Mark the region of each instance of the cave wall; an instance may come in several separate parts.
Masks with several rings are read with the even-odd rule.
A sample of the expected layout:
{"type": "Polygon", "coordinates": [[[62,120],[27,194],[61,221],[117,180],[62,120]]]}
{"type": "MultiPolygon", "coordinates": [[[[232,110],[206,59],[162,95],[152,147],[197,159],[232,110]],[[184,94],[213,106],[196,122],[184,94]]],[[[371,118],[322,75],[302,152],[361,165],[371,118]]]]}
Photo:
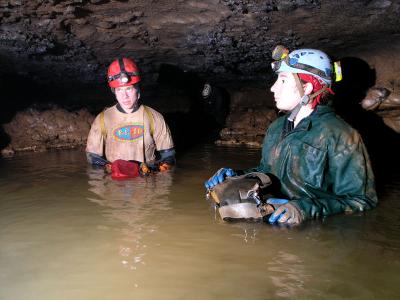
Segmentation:
{"type": "Polygon", "coordinates": [[[381,37],[374,45],[363,45],[358,48],[357,52],[348,50],[342,56],[356,56],[368,63],[370,67],[374,69],[376,73],[376,80],[375,85],[387,87],[393,92],[400,95],[400,37],[392,40],[385,40],[381,37]]]}
{"type": "Polygon", "coordinates": [[[278,42],[292,48],[303,46],[320,48],[338,57],[350,50],[374,48],[377,52],[379,47],[399,38],[400,1],[364,1],[358,0],[336,1],[310,0],[253,1],[247,0],[207,0],[201,1],[179,0],[44,0],[1,0],[0,5],[0,77],[12,74],[39,83],[64,89],[74,84],[105,84],[105,73],[107,65],[116,57],[129,56],[136,60],[144,75],[144,83],[150,85],[157,82],[158,70],[162,64],[173,64],[186,71],[195,72],[215,81],[230,82],[263,81],[270,78],[268,67],[271,61],[270,52],[278,42]]]}
{"type": "Polygon", "coordinates": [[[200,96],[202,87],[206,81],[228,95],[231,101],[231,113],[223,125],[219,119],[215,125],[225,129],[227,140],[222,135],[219,142],[235,144],[237,130],[252,129],[257,132],[244,143],[257,146],[261,143],[263,130],[275,116],[271,96],[267,91],[273,82],[274,76],[270,70],[271,52],[275,45],[282,44],[292,49],[301,47],[320,48],[336,59],[341,59],[345,78],[336,86],[338,97],[344,100],[336,107],[354,127],[362,130],[365,125],[364,112],[352,113],[361,109],[360,103],[373,86],[388,88],[394,95],[399,95],[400,1],[356,0],[337,1],[323,0],[270,0],[262,1],[240,0],[206,0],[202,1],[184,0],[0,0],[0,85],[3,108],[0,112],[0,124],[10,123],[17,112],[29,111],[33,105],[52,103],[76,112],[85,107],[92,115],[115,102],[114,97],[108,88],[105,77],[107,66],[117,57],[126,56],[134,58],[142,71],[142,98],[145,103],[171,116],[178,133],[184,135],[189,133],[181,131],[189,119],[193,128],[203,119],[195,111],[204,109],[206,104],[200,96]],[[180,113],[186,115],[176,117],[180,113]]]}

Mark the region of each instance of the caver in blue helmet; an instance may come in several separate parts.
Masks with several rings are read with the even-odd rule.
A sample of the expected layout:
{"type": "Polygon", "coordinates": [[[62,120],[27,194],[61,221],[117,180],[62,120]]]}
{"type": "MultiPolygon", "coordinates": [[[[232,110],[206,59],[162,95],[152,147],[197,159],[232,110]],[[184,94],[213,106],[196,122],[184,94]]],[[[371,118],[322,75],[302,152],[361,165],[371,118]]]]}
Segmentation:
{"type": "Polygon", "coordinates": [[[330,60],[326,54],[318,50],[308,49],[299,49],[290,53],[283,47],[277,47],[271,56],[276,60],[272,65],[273,70],[278,73],[278,77],[271,89],[278,108],[290,112],[274,121],[268,128],[263,143],[261,160],[257,167],[241,171],[240,170],[222,169],[205,184],[210,189],[228,176],[252,172],[264,173],[277,180],[279,191],[270,193],[274,196],[266,201],[267,205],[273,206],[274,211],[268,219],[270,223],[293,225],[299,224],[306,220],[341,213],[361,212],[376,207],[378,200],[374,185],[374,177],[367,152],[359,133],[334,114],[333,108],[318,101],[309,102],[317,97],[325,96],[334,78],[333,73],[338,77],[340,69],[332,68],[330,60]]]}
{"type": "Polygon", "coordinates": [[[287,49],[282,46],[277,46],[272,53],[272,58],[276,60],[271,65],[273,70],[277,73],[284,72],[309,74],[315,76],[327,85],[330,86],[332,82],[332,64],[330,58],[322,51],[314,49],[301,49],[295,50],[290,53],[287,49]]]}
{"type": "MultiPolygon", "coordinates": [[[[291,112],[290,116],[287,118],[293,123],[302,107],[312,103],[312,108],[315,108],[315,103],[319,103],[320,99],[328,92],[333,93],[330,89],[332,81],[332,64],[330,59],[327,54],[319,50],[313,49],[298,49],[291,52],[283,46],[279,45],[275,47],[272,53],[272,57],[275,61],[271,65],[272,69],[278,74],[283,72],[292,73],[295,79],[296,85],[301,97],[301,100],[295,108],[291,112]],[[304,94],[304,88],[302,82],[299,77],[299,74],[311,75],[318,80],[321,86],[312,93],[304,94]]],[[[338,76],[335,77],[340,81],[341,75],[340,64],[335,63],[335,72],[338,76]]]]}

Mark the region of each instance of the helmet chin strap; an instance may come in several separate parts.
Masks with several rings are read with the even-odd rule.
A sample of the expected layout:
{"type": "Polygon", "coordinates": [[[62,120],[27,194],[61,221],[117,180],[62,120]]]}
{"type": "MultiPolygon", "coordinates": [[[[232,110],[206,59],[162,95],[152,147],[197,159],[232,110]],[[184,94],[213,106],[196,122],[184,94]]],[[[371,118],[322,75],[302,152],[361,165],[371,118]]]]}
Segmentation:
{"type": "Polygon", "coordinates": [[[313,94],[307,95],[304,94],[304,90],[299,77],[297,73],[292,73],[295,79],[296,85],[299,91],[301,98],[301,100],[291,112],[288,118],[289,122],[294,122],[294,121],[302,106],[306,106],[313,99],[318,95],[326,91],[327,87],[325,86],[321,89],[313,94]]]}
{"type": "Polygon", "coordinates": [[[307,104],[309,101],[308,95],[304,95],[304,90],[299,77],[296,72],[291,74],[294,76],[295,82],[301,98],[301,100],[291,112],[288,118],[288,119],[290,122],[294,122],[295,119],[302,106],[307,104]],[[302,104],[305,102],[307,102],[306,104],[302,104]]]}
{"type": "Polygon", "coordinates": [[[141,104],[139,100],[140,98],[140,93],[139,91],[137,99],[134,106],[133,105],[132,112],[130,113],[136,112],[139,108],[141,104]]]}

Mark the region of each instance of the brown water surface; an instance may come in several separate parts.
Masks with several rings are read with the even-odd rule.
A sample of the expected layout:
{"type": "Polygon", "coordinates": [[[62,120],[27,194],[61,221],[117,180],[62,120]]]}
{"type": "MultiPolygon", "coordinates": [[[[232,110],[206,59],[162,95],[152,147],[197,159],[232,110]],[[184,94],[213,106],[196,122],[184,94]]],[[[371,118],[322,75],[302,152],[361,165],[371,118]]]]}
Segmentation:
{"type": "Polygon", "coordinates": [[[314,221],[293,229],[275,227],[261,223],[226,223],[221,221],[210,203],[205,200],[203,183],[214,171],[223,166],[238,168],[255,166],[259,159],[259,150],[215,147],[206,145],[178,157],[180,165],[172,172],[126,181],[113,181],[101,170],[87,166],[83,151],[52,152],[0,160],[0,299],[50,299],[116,299],[343,299],[396,299],[400,292],[399,278],[400,270],[400,181],[388,183],[383,190],[378,208],[363,215],[334,216],[321,221],[314,221]]]}

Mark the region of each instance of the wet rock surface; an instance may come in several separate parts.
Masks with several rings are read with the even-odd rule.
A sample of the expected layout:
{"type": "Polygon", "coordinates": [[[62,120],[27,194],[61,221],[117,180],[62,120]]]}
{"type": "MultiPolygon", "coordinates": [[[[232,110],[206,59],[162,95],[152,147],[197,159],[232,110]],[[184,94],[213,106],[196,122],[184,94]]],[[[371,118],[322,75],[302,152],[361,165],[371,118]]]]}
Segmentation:
{"type": "Polygon", "coordinates": [[[8,146],[1,151],[3,156],[13,156],[16,152],[33,151],[45,151],[51,149],[68,149],[86,145],[86,141],[90,126],[94,119],[93,115],[84,109],[72,112],[56,107],[52,107],[45,110],[40,110],[36,108],[30,108],[24,111],[17,113],[10,123],[4,125],[4,130],[9,136],[11,140],[8,146]]]}
{"type": "Polygon", "coordinates": [[[0,36],[1,74],[16,73],[39,81],[53,83],[64,82],[105,82],[105,68],[114,58],[125,55],[135,58],[149,83],[155,81],[160,64],[172,63],[183,69],[205,74],[219,80],[265,80],[271,59],[270,52],[278,42],[292,48],[303,46],[320,48],[333,54],[338,55],[347,48],[355,49],[365,45],[375,48],[383,36],[387,42],[399,38],[400,1],[331,1],[309,0],[260,1],[238,0],[207,0],[203,1],[185,0],[44,0],[2,0],[0,4],[0,36]]]}
{"type": "Polygon", "coordinates": [[[261,89],[241,89],[243,90],[233,93],[231,100],[230,113],[226,121],[226,127],[221,130],[220,135],[220,139],[215,142],[220,145],[239,146],[244,145],[244,146],[260,148],[262,145],[266,130],[272,121],[273,122],[277,117],[277,113],[275,110],[273,101],[270,94],[269,96],[266,91],[261,89]]]}
{"type": "MultiPolygon", "coordinates": [[[[338,95],[344,98],[341,109],[357,129],[359,115],[352,112],[361,109],[362,100],[364,109],[375,112],[394,131],[399,132],[397,102],[400,88],[400,0],[385,1],[273,0],[260,1],[238,0],[44,0],[0,0],[0,88],[6,100],[0,114],[0,123],[10,123],[3,128],[12,141],[10,153],[19,149],[34,149],[60,148],[82,143],[86,136],[83,129],[73,137],[63,119],[67,115],[49,110],[61,120],[51,119],[45,111],[24,110],[38,100],[74,107],[75,112],[66,112],[70,118],[82,112],[81,107],[86,107],[93,114],[114,102],[113,95],[108,91],[105,75],[108,64],[117,57],[128,56],[135,59],[142,72],[143,97],[148,105],[153,106],[163,112],[181,112],[195,120],[196,108],[187,115],[187,110],[197,105],[198,95],[188,90],[201,89],[200,85],[208,81],[229,92],[231,112],[220,135],[219,144],[230,145],[242,144],[259,147],[267,127],[276,117],[273,103],[263,89],[272,85],[274,78],[270,68],[272,48],[280,43],[292,49],[302,47],[323,49],[335,59],[356,57],[366,64],[373,75],[366,79],[358,64],[342,64],[355,72],[346,73],[338,95]],[[19,129],[33,130],[29,118],[46,119],[30,140],[20,135],[19,129]],[[371,87],[385,88],[391,95],[383,101],[372,100],[374,92],[363,101],[371,87]],[[164,68],[164,90],[175,84],[180,90],[170,92],[168,101],[164,101],[159,89],[161,73],[164,68]],[[189,74],[195,74],[199,83],[191,84],[186,80],[178,81],[166,66],[172,66],[182,72],[181,78],[187,79],[189,74]],[[17,113],[16,119],[24,115],[25,120],[22,127],[10,119],[17,113]],[[46,139],[41,129],[50,131],[46,139]],[[381,104],[365,105],[368,101],[381,104]]],[[[219,126],[224,120],[211,107],[207,111],[219,126]]]]}
{"type": "Polygon", "coordinates": [[[366,97],[361,104],[364,109],[376,112],[383,120],[385,124],[396,132],[400,134],[400,94],[396,94],[385,88],[381,87],[372,87],[368,92],[366,97]]]}

